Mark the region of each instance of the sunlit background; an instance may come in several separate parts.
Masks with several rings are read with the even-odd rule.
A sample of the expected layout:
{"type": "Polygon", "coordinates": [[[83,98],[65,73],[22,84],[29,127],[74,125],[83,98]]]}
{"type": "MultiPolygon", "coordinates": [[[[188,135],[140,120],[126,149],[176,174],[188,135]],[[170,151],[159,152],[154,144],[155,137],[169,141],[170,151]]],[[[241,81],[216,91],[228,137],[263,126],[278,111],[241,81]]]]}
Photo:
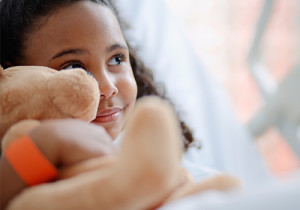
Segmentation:
{"type": "MultiPolygon", "coordinates": [[[[249,51],[252,44],[257,22],[263,7],[265,0],[188,0],[184,1],[178,0],[166,0],[169,7],[172,12],[184,29],[185,34],[191,42],[200,59],[207,67],[228,92],[232,99],[232,104],[241,123],[246,124],[263,104],[263,99],[254,80],[251,76],[247,60],[249,51]]],[[[262,42],[262,60],[275,80],[279,82],[284,78],[299,59],[299,54],[300,48],[299,44],[300,12],[300,0],[274,0],[274,6],[262,42]]],[[[266,159],[268,166],[275,175],[282,176],[299,168],[299,163],[286,142],[279,132],[275,129],[271,128],[263,135],[258,138],[256,142],[260,150],[266,159]]]]}

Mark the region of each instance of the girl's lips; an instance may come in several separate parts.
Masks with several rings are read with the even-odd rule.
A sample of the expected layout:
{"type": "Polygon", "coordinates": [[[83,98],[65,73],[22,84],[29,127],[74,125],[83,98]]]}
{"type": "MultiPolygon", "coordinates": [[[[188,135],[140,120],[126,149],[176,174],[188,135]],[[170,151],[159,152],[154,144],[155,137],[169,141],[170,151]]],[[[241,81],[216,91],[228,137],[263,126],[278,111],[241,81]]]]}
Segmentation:
{"type": "Polygon", "coordinates": [[[93,121],[93,122],[102,123],[107,123],[115,121],[119,119],[122,109],[118,108],[112,108],[114,109],[109,109],[102,111],[99,113],[98,113],[96,117],[93,121]]]}

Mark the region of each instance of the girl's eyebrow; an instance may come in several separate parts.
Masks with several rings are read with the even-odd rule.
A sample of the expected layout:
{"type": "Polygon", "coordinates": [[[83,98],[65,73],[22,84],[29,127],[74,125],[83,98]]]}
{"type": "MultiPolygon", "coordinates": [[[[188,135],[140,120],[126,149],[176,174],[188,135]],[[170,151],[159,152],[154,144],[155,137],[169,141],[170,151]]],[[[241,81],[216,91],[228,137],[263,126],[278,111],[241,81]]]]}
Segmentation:
{"type": "Polygon", "coordinates": [[[61,57],[65,55],[71,54],[75,55],[79,55],[88,54],[88,51],[83,49],[66,49],[68,50],[64,50],[54,55],[51,59],[51,60],[61,57]]]}
{"type": "Polygon", "coordinates": [[[123,49],[128,50],[128,47],[127,46],[123,44],[117,44],[119,43],[115,44],[114,44],[110,46],[105,50],[108,52],[109,52],[113,51],[117,49],[123,49]]]}
{"type": "MultiPolygon", "coordinates": [[[[51,60],[61,57],[65,55],[71,54],[76,55],[81,55],[88,54],[88,51],[84,49],[66,49],[68,50],[64,50],[54,55],[51,59],[51,60]]],[[[108,52],[109,52],[113,51],[117,49],[123,49],[128,50],[128,47],[126,45],[120,44],[116,43],[118,44],[114,44],[110,46],[105,50],[108,52]]]]}

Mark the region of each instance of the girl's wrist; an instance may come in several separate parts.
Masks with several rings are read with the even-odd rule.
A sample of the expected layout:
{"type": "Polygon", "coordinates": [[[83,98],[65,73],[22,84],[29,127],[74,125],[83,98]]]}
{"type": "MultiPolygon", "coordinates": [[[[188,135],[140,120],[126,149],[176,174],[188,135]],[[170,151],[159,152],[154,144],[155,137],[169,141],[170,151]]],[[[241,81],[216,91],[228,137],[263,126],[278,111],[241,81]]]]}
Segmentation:
{"type": "Polygon", "coordinates": [[[0,196],[1,200],[0,205],[0,209],[5,209],[5,207],[8,201],[26,187],[26,183],[22,180],[12,167],[4,155],[2,155],[0,161],[0,187],[1,185],[0,192],[0,196]]]}
{"type": "Polygon", "coordinates": [[[50,125],[41,124],[41,125],[36,128],[29,133],[29,135],[36,145],[44,155],[53,165],[57,167],[60,164],[59,149],[61,146],[61,140],[56,136],[53,134],[53,130],[50,125]]]}
{"type": "Polygon", "coordinates": [[[36,143],[32,140],[30,136],[25,135],[12,142],[4,151],[5,157],[17,173],[28,186],[32,186],[50,181],[57,179],[58,175],[58,171],[56,168],[49,160],[41,151],[39,147],[37,147],[36,143]]]}

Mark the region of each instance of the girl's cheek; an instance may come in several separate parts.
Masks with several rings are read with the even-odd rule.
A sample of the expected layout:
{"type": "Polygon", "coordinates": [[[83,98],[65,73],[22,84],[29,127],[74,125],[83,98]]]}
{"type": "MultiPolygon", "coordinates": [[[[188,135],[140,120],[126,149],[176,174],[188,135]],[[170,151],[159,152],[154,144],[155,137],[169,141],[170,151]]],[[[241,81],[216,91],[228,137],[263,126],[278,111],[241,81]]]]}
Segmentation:
{"type": "Polygon", "coordinates": [[[132,96],[132,101],[133,99],[135,103],[135,101],[137,96],[137,92],[138,88],[135,80],[134,77],[131,82],[130,87],[132,95],[131,98],[132,96]]]}
{"type": "Polygon", "coordinates": [[[126,75],[126,77],[122,77],[121,81],[120,82],[121,86],[119,90],[124,92],[128,99],[135,102],[135,101],[137,94],[137,84],[135,80],[133,75],[129,74],[131,75],[126,75]]]}

